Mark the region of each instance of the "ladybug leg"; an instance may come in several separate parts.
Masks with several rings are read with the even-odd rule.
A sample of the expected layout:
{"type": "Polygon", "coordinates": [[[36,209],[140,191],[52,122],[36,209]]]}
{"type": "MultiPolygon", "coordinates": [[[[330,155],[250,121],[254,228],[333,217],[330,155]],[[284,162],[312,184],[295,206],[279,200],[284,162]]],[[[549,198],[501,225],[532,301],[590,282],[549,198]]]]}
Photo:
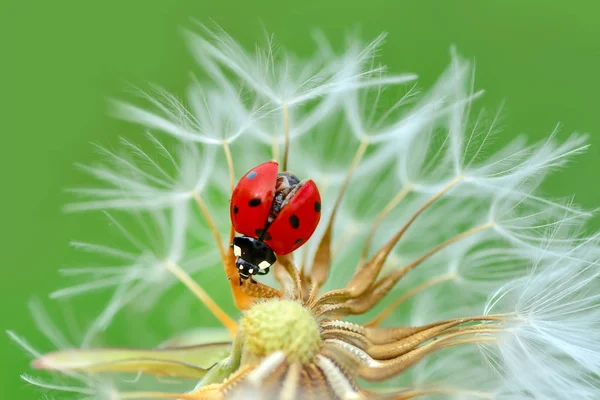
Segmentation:
{"type": "Polygon", "coordinates": [[[243,282],[242,278],[241,277],[240,275],[239,280],[239,285],[242,286],[243,282]]]}
{"type": "Polygon", "coordinates": [[[257,274],[258,275],[265,275],[269,273],[269,271],[270,267],[267,268],[263,270],[258,271],[257,274]]]}
{"type": "Polygon", "coordinates": [[[257,284],[257,280],[256,282],[252,277],[248,278],[250,279],[251,283],[256,284],[257,284]]]}

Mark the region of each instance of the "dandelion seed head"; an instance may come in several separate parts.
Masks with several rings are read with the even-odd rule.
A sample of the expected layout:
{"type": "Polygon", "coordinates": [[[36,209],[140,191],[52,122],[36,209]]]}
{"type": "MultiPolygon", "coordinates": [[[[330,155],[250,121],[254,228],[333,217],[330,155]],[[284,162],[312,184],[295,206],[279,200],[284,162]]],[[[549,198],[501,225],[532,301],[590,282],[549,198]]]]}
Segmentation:
{"type": "MultiPolygon", "coordinates": [[[[306,58],[275,45],[271,36],[251,53],[220,29],[200,25],[182,32],[203,75],[194,76],[182,100],[157,87],[137,93],[141,100],[113,102],[113,115],[149,130],[145,145],[123,138],[120,150],[99,149],[106,163],[82,168],[98,185],[73,190],[80,198],[68,208],[75,211],[106,210],[130,215],[137,228],[133,232],[110,213],[108,219],[121,236],[119,245],[74,242],[74,246],[94,257],[94,264],[66,268],[63,274],[85,280],[54,292],[52,297],[73,297],[108,289],[112,297],[85,330],[76,350],[41,354],[19,336],[10,337],[36,357],[34,367],[63,373],[77,382],[75,386],[55,385],[32,377],[25,380],[37,386],[80,394],[88,398],[187,398],[301,398],[305,392],[319,398],[399,398],[510,399],[597,398],[600,363],[594,332],[598,331],[598,239],[581,228],[591,216],[568,200],[547,199],[538,190],[546,176],[586,149],[585,135],[574,134],[561,140],[558,128],[543,142],[531,144],[521,136],[495,152],[488,146],[500,129],[502,113],[474,112],[475,102],[484,93],[475,87],[473,64],[451,49],[450,64],[430,90],[414,83],[416,74],[392,74],[377,59],[385,36],[366,43],[351,37],[342,52],[317,33],[314,56],[306,58]],[[314,179],[321,193],[321,223],[307,243],[291,255],[280,255],[270,274],[256,282],[239,280],[230,243],[229,197],[238,177],[269,158],[301,179],[314,179]],[[227,338],[205,329],[174,337],[155,349],[90,349],[123,308],[134,309],[136,315],[146,315],[180,280],[223,325],[227,338]],[[148,388],[141,375],[190,378],[194,383],[175,392],[157,384],[148,388]],[[234,303],[242,313],[238,323],[211,297],[221,290],[220,281],[229,284],[234,303]],[[103,383],[97,372],[134,373],[129,393],[119,381],[103,383]],[[226,270],[197,280],[191,275],[218,265],[226,270]]],[[[73,347],[36,304],[31,307],[35,322],[57,349],[73,347]]],[[[190,319],[188,308],[171,311],[170,320],[190,319]]]]}

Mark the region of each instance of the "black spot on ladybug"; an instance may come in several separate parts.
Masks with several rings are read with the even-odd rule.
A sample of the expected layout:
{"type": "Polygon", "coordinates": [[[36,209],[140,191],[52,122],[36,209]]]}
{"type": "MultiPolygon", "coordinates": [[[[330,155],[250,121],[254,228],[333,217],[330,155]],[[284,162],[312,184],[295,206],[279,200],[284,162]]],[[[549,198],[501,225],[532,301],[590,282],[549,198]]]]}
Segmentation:
{"type": "Polygon", "coordinates": [[[301,237],[299,240],[298,238],[295,242],[296,246],[297,245],[303,242],[303,240],[301,237]]]}
{"type": "Polygon", "coordinates": [[[257,237],[262,239],[263,240],[271,240],[272,238],[272,237],[268,232],[264,232],[264,230],[262,229],[258,229],[254,231],[257,237]]]}
{"type": "Polygon", "coordinates": [[[295,215],[290,216],[289,220],[292,227],[292,228],[297,229],[299,226],[300,222],[298,217],[294,214],[295,215]]]}
{"type": "Polygon", "coordinates": [[[235,204],[233,207],[233,213],[236,214],[237,214],[239,210],[237,206],[235,204]]]}
{"type": "Polygon", "coordinates": [[[316,201],[314,205],[314,209],[318,214],[321,210],[321,203],[317,201],[317,203],[316,201]]]}
{"type": "Polygon", "coordinates": [[[255,178],[256,178],[257,174],[257,172],[255,171],[251,171],[246,175],[247,179],[251,180],[255,178]]]}
{"type": "Polygon", "coordinates": [[[251,207],[255,207],[261,204],[261,199],[257,198],[252,198],[248,203],[249,206],[251,207]]]}

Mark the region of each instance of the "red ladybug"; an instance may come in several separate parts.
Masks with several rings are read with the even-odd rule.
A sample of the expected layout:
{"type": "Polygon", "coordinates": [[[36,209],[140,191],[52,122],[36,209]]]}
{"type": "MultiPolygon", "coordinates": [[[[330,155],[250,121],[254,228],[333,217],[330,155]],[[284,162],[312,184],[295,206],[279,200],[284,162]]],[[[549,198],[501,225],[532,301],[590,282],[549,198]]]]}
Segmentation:
{"type": "Polygon", "coordinates": [[[240,278],[240,285],[247,279],[254,283],[253,275],[265,275],[276,261],[276,254],[283,255],[291,253],[307,241],[315,230],[319,222],[321,213],[321,198],[317,187],[311,179],[301,181],[294,175],[288,172],[278,172],[278,162],[270,161],[257,166],[244,175],[234,189],[230,204],[230,215],[234,229],[243,235],[235,238],[232,245],[240,278]]]}

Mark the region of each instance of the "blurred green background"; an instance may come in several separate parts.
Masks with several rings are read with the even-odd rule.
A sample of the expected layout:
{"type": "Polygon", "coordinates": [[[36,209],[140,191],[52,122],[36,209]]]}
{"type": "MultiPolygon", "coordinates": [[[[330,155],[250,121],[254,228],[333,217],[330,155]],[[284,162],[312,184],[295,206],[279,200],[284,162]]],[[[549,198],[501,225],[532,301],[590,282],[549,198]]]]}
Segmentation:
{"type": "MultiPolygon", "coordinates": [[[[345,32],[358,30],[366,40],[384,31],[389,33],[381,58],[393,71],[418,72],[423,86],[429,86],[447,65],[450,45],[455,43],[462,54],[477,61],[476,86],[488,91],[479,105],[493,108],[506,99],[504,129],[497,140],[500,144],[523,132],[533,139],[543,139],[559,121],[564,124],[561,135],[575,131],[591,133],[591,150],[545,183],[542,190],[551,195],[576,195],[576,201],[587,208],[598,207],[600,194],[598,171],[600,167],[600,80],[597,75],[600,70],[600,3],[596,1],[516,0],[493,1],[423,0],[339,0],[286,2],[269,0],[208,2],[204,1],[109,0],[101,1],[4,1],[0,4],[1,79],[2,166],[2,261],[0,284],[0,328],[17,331],[44,350],[51,349],[34,328],[26,307],[30,297],[42,298],[64,284],[56,269],[72,263],[73,253],[67,243],[74,239],[99,239],[110,234],[104,219],[95,214],[63,214],[61,206],[70,199],[64,188],[81,185],[86,178],[72,167],[75,162],[87,163],[98,159],[89,143],[115,144],[118,135],[137,135],[138,130],[106,116],[106,97],[122,95],[127,85],[155,82],[176,93],[182,93],[193,65],[177,29],[192,17],[209,24],[212,19],[247,47],[264,38],[264,30],[275,34],[277,42],[308,56],[312,48],[310,31],[319,28],[336,43],[341,43],[345,32]]],[[[27,355],[6,337],[0,336],[1,359],[4,366],[0,372],[0,399],[40,398],[39,394],[19,380],[19,374],[29,371],[27,355]]],[[[117,345],[125,325],[122,320],[108,339],[117,345]]],[[[152,338],[161,337],[160,316],[149,326],[155,326],[152,338]]],[[[96,303],[107,298],[103,295],[82,297],[84,302],[96,303]]],[[[200,321],[207,315],[200,311],[188,319],[200,321]]]]}

